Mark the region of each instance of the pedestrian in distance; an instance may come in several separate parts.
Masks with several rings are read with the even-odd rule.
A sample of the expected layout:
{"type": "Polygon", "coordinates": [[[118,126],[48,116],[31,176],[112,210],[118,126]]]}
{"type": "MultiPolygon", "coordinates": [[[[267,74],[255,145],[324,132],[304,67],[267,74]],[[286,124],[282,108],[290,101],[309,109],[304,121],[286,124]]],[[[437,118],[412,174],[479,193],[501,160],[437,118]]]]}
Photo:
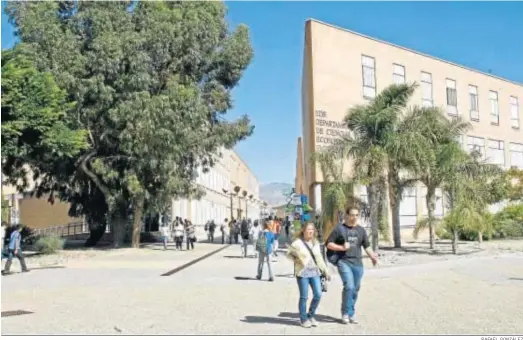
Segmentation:
{"type": "MultiPolygon", "coordinates": [[[[256,248],[256,246],[259,234],[261,230],[258,220],[255,220],[251,229],[250,230],[250,243],[254,246],[252,247],[256,248]]],[[[258,253],[255,248],[255,257],[257,257],[258,253]]]]}
{"type": "Polygon", "coordinates": [[[299,290],[299,299],[298,308],[300,316],[300,323],[302,327],[307,328],[319,326],[314,316],[319,305],[322,293],[322,278],[326,281],[330,279],[327,266],[321,254],[320,244],[317,238],[317,234],[313,223],[306,223],[296,235],[296,237],[290,245],[287,252],[287,257],[294,262],[294,270],[299,290]],[[313,293],[313,297],[307,313],[307,305],[309,286],[311,287],[313,293]]]}
{"type": "Polygon", "coordinates": [[[226,239],[228,238],[229,234],[228,229],[229,231],[228,223],[228,219],[226,218],[225,217],[224,222],[221,226],[220,229],[222,236],[222,244],[225,244],[226,239]]]}
{"type": "Polygon", "coordinates": [[[161,235],[162,237],[162,241],[164,246],[164,250],[167,250],[167,246],[171,232],[170,233],[170,228],[168,224],[164,222],[166,221],[164,220],[162,220],[162,224],[160,228],[161,235]]]}
{"type": "Polygon", "coordinates": [[[345,212],[344,223],[336,226],[327,239],[327,258],[329,262],[336,266],[343,284],[341,310],[342,322],[346,324],[357,324],[355,316],[355,307],[358,297],[364,270],[362,259],[362,246],[375,267],[378,262],[377,257],[372,250],[365,229],[358,224],[359,209],[354,207],[348,207],[345,212]]]}
{"type": "Polygon", "coordinates": [[[184,227],[181,221],[177,220],[176,222],[175,220],[174,233],[174,237],[176,250],[182,250],[183,239],[184,233],[184,227]]]}
{"type": "Polygon", "coordinates": [[[216,227],[214,220],[211,220],[209,226],[209,241],[210,243],[214,243],[214,235],[216,227]]]}
{"type": "Polygon", "coordinates": [[[186,248],[187,250],[191,249],[194,250],[194,243],[197,241],[196,236],[195,228],[189,220],[188,222],[187,220],[185,229],[186,235],[186,248]]]}
{"type": "Polygon", "coordinates": [[[269,275],[269,281],[274,281],[271,260],[273,251],[274,235],[270,230],[270,223],[265,222],[263,230],[260,233],[256,245],[256,249],[258,252],[258,272],[256,278],[259,280],[261,280],[263,272],[263,266],[266,261],[268,269],[269,275]]]}
{"type": "Polygon", "coordinates": [[[22,238],[19,225],[15,225],[13,230],[10,235],[9,242],[7,249],[7,261],[4,270],[2,271],[2,275],[7,275],[11,273],[10,269],[12,262],[14,256],[19,260],[21,266],[22,272],[29,272],[29,271],[26,265],[21,246],[22,244],[22,238]]]}
{"type": "Polygon", "coordinates": [[[248,221],[245,218],[241,221],[240,232],[241,239],[242,245],[242,254],[244,258],[248,256],[249,233],[249,231],[248,221]]]}

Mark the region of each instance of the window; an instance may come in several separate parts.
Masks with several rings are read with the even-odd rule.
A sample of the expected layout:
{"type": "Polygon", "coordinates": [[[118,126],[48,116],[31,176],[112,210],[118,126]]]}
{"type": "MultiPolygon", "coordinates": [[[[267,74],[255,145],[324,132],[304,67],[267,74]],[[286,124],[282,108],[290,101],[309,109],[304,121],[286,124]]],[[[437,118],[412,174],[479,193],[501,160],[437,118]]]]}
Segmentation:
{"type": "Polygon", "coordinates": [[[509,150],[510,150],[511,166],[518,167],[519,169],[523,169],[523,144],[514,143],[510,143],[509,150]]]}
{"type": "Polygon", "coordinates": [[[489,163],[498,165],[503,166],[505,165],[504,148],[504,142],[499,140],[489,140],[488,143],[488,161],[489,163]]]}
{"type": "Polygon", "coordinates": [[[405,67],[401,65],[395,64],[393,64],[393,80],[394,84],[404,84],[405,82],[405,67]]]}
{"type": "Polygon", "coordinates": [[[449,115],[456,116],[458,112],[457,111],[457,98],[456,83],[455,81],[450,79],[446,79],[446,85],[447,107],[447,112],[449,115]]]}
{"type": "Polygon", "coordinates": [[[519,129],[519,107],[518,98],[514,96],[510,96],[510,102],[511,122],[511,126],[516,129],[519,129]]]}
{"type": "Polygon", "coordinates": [[[403,190],[402,199],[400,203],[400,227],[415,227],[417,220],[417,192],[416,187],[408,187],[403,190]]]}
{"type": "MultiPolygon", "coordinates": [[[[436,200],[434,215],[436,217],[441,217],[444,215],[444,211],[443,192],[440,188],[436,188],[435,192],[436,200]]],[[[420,188],[420,201],[425,202],[427,193],[427,189],[423,184],[420,188]]],[[[426,204],[424,203],[425,204],[421,204],[420,209],[420,215],[424,217],[428,217],[428,212],[426,204]]]]}
{"type": "Polygon", "coordinates": [[[490,105],[491,115],[491,123],[497,125],[499,125],[499,111],[498,100],[498,96],[497,92],[493,91],[490,91],[489,94],[490,105]]]}
{"type": "Polygon", "coordinates": [[[422,105],[425,107],[432,107],[433,105],[433,96],[432,81],[432,77],[430,73],[422,72],[421,74],[421,78],[422,100],[422,105]]]}
{"type": "Polygon", "coordinates": [[[472,85],[469,85],[469,95],[470,115],[470,119],[475,121],[479,121],[479,113],[478,94],[477,87],[472,85]]]}
{"type": "Polygon", "coordinates": [[[467,148],[469,152],[477,151],[481,153],[481,158],[485,158],[485,143],[483,138],[471,136],[468,136],[467,141],[467,148]]]}
{"type": "Polygon", "coordinates": [[[374,58],[362,55],[362,64],[363,86],[363,94],[364,98],[374,98],[376,94],[376,89],[375,66],[375,60],[374,58]]]}

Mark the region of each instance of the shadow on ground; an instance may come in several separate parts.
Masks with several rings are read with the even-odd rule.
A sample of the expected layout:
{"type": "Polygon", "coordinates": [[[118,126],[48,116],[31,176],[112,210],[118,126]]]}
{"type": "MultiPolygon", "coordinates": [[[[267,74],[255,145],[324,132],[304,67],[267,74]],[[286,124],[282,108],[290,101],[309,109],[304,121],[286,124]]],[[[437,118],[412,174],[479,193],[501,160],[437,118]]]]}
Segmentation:
{"type": "MultiPolygon", "coordinates": [[[[464,251],[460,251],[459,245],[466,245],[466,242],[458,242],[458,253],[453,255],[452,250],[452,246],[450,242],[440,241],[435,244],[440,247],[437,249],[430,249],[428,245],[426,246],[417,246],[411,245],[405,246],[401,248],[395,248],[391,246],[380,246],[379,250],[383,255],[387,255],[389,253],[396,253],[397,255],[416,254],[423,254],[433,256],[446,256],[450,255],[459,256],[464,256],[483,252],[486,250],[480,248],[464,251]],[[444,246],[445,248],[441,247],[444,246]]],[[[428,242],[415,242],[415,244],[423,244],[428,242]]]]}
{"type": "MultiPolygon", "coordinates": [[[[299,314],[297,313],[281,312],[278,317],[256,316],[245,316],[242,322],[257,324],[276,324],[283,325],[300,326],[300,321],[299,314]]],[[[315,317],[318,322],[323,323],[339,323],[339,320],[329,316],[323,315],[316,315],[315,317]]]]}
{"type": "MultiPolygon", "coordinates": [[[[318,322],[325,323],[340,323],[340,320],[330,316],[318,314],[314,317],[318,322]]],[[[278,316],[282,318],[287,318],[292,319],[299,320],[300,317],[298,313],[283,312],[278,315],[278,316]]]]}
{"type": "Polygon", "coordinates": [[[246,281],[250,280],[257,281],[257,279],[253,277],[243,277],[238,276],[234,277],[235,280],[242,281],[246,281]]]}
{"type": "Polygon", "coordinates": [[[65,266],[42,266],[40,267],[30,268],[31,271],[38,270],[56,269],[63,269],[67,267],[65,266]]]}

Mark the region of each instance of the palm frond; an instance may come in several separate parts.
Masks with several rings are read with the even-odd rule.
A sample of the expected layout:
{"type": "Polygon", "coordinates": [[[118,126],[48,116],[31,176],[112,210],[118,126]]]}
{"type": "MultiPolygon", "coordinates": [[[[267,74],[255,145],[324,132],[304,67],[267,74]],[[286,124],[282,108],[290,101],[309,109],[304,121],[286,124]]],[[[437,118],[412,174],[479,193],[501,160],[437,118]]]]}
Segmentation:
{"type": "Polygon", "coordinates": [[[442,218],[434,217],[431,218],[427,217],[423,217],[425,218],[418,219],[418,220],[415,227],[413,231],[413,237],[414,239],[418,239],[420,233],[425,230],[428,229],[431,224],[437,228],[438,228],[438,225],[442,222],[442,218]]]}

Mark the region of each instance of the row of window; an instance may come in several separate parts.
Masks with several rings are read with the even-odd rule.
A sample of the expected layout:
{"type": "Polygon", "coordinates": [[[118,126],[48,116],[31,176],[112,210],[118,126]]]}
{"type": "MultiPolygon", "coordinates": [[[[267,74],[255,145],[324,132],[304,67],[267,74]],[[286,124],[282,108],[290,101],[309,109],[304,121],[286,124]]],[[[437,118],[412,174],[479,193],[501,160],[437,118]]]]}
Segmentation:
{"type": "MultiPolygon", "coordinates": [[[[195,200],[189,201],[185,199],[178,200],[173,203],[173,216],[178,216],[184,218],[188,218],[195,225],[203,225],[208,221],[212,219],[217,223],[222,221],[226,218],[230,219],[230,204],[213,202],[203,198],[199,201],[195,200]],[[190,203],[190,217],[187,213],[189,205],[190,203]]],[[[247,213],[249,218],[254,219],[259,218],[260,209],[258,205],[251,202],[248,205],[247,213]]],[[[245,215],[245,202],[242,200],[241,204],[242,214],[245,215]]],[[[238,207],[236,202],[233,207],[235,217],[237,212],[236,210],[238,207]]]]}
{"type": "MultiPolygon", "coordinates": [[[[428,216],[428,213],[425,202],[426,192],[426,188],[422,187],[418,197],[417,187],[409,187],[404,190],[400,204],[400,227],[413,227],[416,225],[418,218],[418,200],[419,198],[420,208],[419,215],[423,217],[428,216]]],[[[436,189],[436,202],[434,216],[439,217],[444,215],[443,193],[440,189],[436,189]]],[[[367,192],[365,186],[360,186],[360,198],[363,202],[367,202],[367,192]]],[[[369,221],[362,220],[363,226],[369,226],[369,221]]]]}
{"type": "Polygon", "coordinates": [[[217,192],[222,192],[222,189],[230,190],[230,182],[228,177],[218,171],[214,168],[211,168],[209,172],[204,173],[199,167],[198,172],[197,183],[205,187],[205,188],[213,190],[217,192]]]}
{"type": "Polygon", "coordinates": [[[509,155],[510,163],[506,165],[505,156],[505,141],[489,139],[487,145],[485,145],[485,139],[481,137],[467,136],[467,149],[469,152],[478,151],[487,162],[501,166],[507,165],[510,167],[514,166],[523,169],[523,144],[513,143],[509,143],[509,155]]]}
{"type": "MultiPolygon", "coordinates": [[[[365,98],[374,98],[376,95],[376,71],[375,58],[363,55],[362,56],[363,94],[365,98]]],[[[430,107],[434,106],[433,93],[432,74],[427,72],[421,71],[421,78],[422,106],[430,107]]],[[[446,93],[447,113],[452,116],[458,115],[457,104],[457,89],[455,80],[446,78],[446,93]]],[[[479,112],[479,106],[478,87],[474,85],[468,85],[469,99],[469,109],[470,119],[474,121],[479,121],[480,117],[479,112]]],[[[489,90],[490,116],[490,120],[492,124],[499,125],[500,119],[498,92],[489,90]]],[[[511,126],[516,129],[520,128],[519,111],[519,99],[515,96],[510,96],[509,99],[511,126]]],[[[392,82],[396,84],[402,84],[406,82],[406,73],[404,65],[393,64],[392,82]]]]}

